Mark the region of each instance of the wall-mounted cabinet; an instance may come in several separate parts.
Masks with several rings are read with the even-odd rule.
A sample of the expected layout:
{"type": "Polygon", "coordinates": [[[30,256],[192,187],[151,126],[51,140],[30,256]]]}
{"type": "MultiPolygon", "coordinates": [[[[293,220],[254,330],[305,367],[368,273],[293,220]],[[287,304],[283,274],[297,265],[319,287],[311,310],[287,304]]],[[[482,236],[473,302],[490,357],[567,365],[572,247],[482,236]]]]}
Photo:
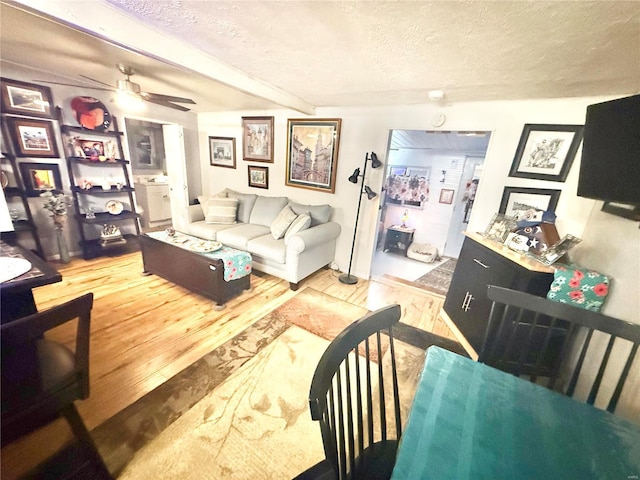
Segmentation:
{"type": "Polygon", "coordinates": [[[99,132],[72,126],[60,125],[66,150],[67,165],[80,235],[80,244],[85,260],[105,255],[118,255],[139,249],[138,238],[140,234],[139,215],[136,210],[133,187],[130,180],[129,161],[122,157],[122,133],[118,130],[116,118],[112,117],[112,131],[99,132]]]}

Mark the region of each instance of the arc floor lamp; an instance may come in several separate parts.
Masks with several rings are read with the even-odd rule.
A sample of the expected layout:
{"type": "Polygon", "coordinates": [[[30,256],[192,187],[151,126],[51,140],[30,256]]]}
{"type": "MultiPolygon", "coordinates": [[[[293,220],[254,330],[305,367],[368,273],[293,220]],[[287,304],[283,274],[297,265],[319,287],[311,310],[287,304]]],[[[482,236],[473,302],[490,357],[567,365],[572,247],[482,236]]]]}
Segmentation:
{"type": "Polygon", "coordinates": [[[339,281],[346,284],[357,284],[357,277],[351,275],[351,271],[357,232],[358,223],[360,210],[363,194],[366,194],[368,200],[371,200],[378,195],[367,185],[365,185],[364,180],[366,174],[367,162],[371,161],[372,168],[379,168],[383,164],[377,157],[374,151],[369,156],[368,152],[365,156],[364,164],[362,174],[360,174],[360,168],[356,168],[352,174],[348,179],[351,183],[358,184],[359,178],[363,178],[360,187],[360,192],[357,210],[352,244],[348,272],[339,276],[339,281]]]}

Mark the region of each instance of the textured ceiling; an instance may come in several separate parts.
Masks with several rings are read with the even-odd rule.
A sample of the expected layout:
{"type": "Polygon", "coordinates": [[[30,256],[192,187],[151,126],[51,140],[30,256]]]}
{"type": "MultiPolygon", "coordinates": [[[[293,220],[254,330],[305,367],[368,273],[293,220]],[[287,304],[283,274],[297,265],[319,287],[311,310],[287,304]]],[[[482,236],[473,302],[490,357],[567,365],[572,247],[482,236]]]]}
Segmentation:
{"type": "Polygon", "coordinates": [[[6,62],[35,67],[44,73],[78,81],[80,73],[111,84],[121,76],[113,64],[123,62],[134,66],[139,72],[134,79],[147,91],[192,97],[197,101],[196,112],[238,109],[295,108],[295,103],[310,105],[298,110],[313,114],[313,107],[394,105],[427,103],[430,89],[444,90],[447,102],[638,94],[640,90],[640,2],[607,1],[463,1],[334,1],[114,0],[15,0],[8,3],[30,11],[25,13],[3,4],[0,57],[6,62]],[[153,51],[150,38],[159,32],[176,46],[153,51]],[[241,86],[235,71],[248,80],[241,86]],[[68,27],[71,22],[82,26],[74,30],[68,27]]]}
{"type": "Polygon", "coordinates": [[[316,106],[397,104],[424,103],[431,88],[444,90],[449,101],[489,100],[583,96],[640,92],[640,6],[639,2],[529,1],[280,1],[107,0],[150,25],[186,41],[225,63],[301,98],[316,106]]]}

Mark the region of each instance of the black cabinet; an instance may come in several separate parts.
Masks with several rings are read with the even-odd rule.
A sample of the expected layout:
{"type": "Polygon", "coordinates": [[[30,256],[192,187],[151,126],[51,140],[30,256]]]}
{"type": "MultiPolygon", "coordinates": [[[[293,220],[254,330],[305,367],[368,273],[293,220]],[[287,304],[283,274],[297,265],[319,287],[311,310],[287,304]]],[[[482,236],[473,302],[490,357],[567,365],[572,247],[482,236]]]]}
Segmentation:
{"type": "Polygon", "coordinates": [[[123,159],[121,138],[122,132],[118,131],[116,118],[112,117],[113,130],[102,132],[87,130],[81,127],[62,125],[61,129],[67,150],[66,160],[79,230],[81,238],[80,242],[84,260],[106,255],[118,255],[139,250],[140,224],[128,168],[130,161],[123,159]],[[105,152],[97,158],[88,156],[77,156],[82,153],[77,147],[79,143],[93,142],[102,148],[113,142],[115,150],[115,158],[106,158],[105,152]],[[123,235],[115,241],[106,241],[101,233],[111,225],[116,225],[123,235]]]}
{"type": "Polygon", "coordinates": [[[539,268],[528,261],[518,262],[482,244],[487,241],[478,236],[472,238],[466,236],[444,304],[444,312],[475,352],[479,353],[483,343],[491,307],[491,303],[486,294],[488,285],[496,285],[522,291],[541,296],[545,296],[553,279],[552,269],[539,264],[539,268]]]}
{"type": "Polygon", "coordinates": [[[400,226],[392,226],[387,228],[384,248],[385,252],[390,250],[393,251],[399,251],[403,252],[405,256],[407,251],[413,240],[415,229],[408,228],[400,226]]]}

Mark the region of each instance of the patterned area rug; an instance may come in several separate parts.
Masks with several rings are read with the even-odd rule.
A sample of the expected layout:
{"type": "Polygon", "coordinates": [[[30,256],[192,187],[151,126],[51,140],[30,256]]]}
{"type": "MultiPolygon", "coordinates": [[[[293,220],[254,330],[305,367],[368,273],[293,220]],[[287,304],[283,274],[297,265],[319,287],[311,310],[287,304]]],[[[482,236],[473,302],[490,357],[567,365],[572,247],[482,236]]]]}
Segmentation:
{"type": "Polygon", "coordinates": [[[434,269],[411,283],[416,286],[425,290],[443,295],[447,293],[457,261],[457,259],[450,258],[434,269]]]}
{"type": "MultiPolygon", "coordinates": [[[[332,338],[350,323],[366,314],[367,310],[314,290],[308,287],[228,342],[214,350],[92,431],[93,436],[109,470],[119,478],[133,480],[143,479],[260,478],[291,478],[324,458],[319,426],[310,417],[307,397],[310,383],[317,362],[332,338]]],[[[406,418],[424,360],[424,349],[432,343],[454,350],[462,348],[454,342],[403,324],[397,331],[396,353],[406,418]]]]}

